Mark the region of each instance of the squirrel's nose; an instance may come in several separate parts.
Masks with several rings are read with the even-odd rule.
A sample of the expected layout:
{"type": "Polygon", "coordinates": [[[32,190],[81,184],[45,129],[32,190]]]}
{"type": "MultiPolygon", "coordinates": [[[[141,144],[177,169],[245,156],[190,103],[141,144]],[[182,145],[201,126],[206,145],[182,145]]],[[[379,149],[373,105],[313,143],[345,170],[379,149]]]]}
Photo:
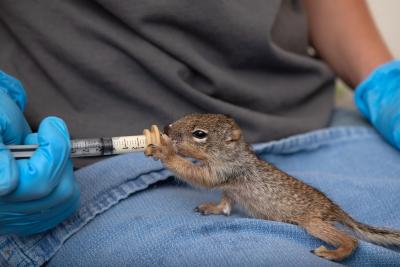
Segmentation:
{"type": "Polygon", "coordinates": [[[167,135],[168,135],[169,130],[171,126],[169,123],[168,125],[166,125],[163,129],[163,133],[167,135]]]}

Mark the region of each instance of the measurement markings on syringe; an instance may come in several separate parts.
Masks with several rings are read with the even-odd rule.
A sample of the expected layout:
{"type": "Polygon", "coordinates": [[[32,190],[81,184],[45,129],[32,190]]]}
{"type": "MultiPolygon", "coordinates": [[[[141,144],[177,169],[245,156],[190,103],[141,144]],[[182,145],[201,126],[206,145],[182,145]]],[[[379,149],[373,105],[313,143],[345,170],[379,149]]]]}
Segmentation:
{"type": "Polygon", "coordinates": [[[72,157],[79,155],[91,155],[96,156],[103,155],[104,149],[104,145],[105,145],[101,138],[94,138],[92,139],[79,139],[71,140],[71,153],[72,157]]]}
{"type": "Polygon", "coordinates": [[[146,145],[146,140],[144,136],[131,136],[127,137],[118,137],[112,138],[113,147],[113,151],[127,151],[125,152],[140,150],[144,149],[146,145]]]}

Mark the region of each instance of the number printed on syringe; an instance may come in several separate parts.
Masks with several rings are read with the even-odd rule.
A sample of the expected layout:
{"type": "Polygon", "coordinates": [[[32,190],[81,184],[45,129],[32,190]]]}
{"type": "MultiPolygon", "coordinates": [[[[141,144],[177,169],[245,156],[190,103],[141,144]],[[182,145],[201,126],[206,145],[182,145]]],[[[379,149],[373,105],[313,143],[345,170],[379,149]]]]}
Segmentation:
{"type": "Polygon", "coordinates": [[[113,151],[119,153],[126,153],[135,151],[142,150],[146,147],[146,140],[145,136],[124,136],[120,137],[113,137],[112,140],[113,147],[113,151]]]}

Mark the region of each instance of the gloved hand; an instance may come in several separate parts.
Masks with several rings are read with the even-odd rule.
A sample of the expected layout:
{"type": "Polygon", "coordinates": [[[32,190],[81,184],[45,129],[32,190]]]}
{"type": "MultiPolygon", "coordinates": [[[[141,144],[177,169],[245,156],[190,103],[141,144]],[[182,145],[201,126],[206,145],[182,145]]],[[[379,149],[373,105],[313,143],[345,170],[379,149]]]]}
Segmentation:
{"type": "Polygon", "coordinates": [[[79,188],[74,178],[72,163],[69,156],[70,150],[70,144],[69,135],[65,124],[61,119],[54,117],[48,117],[41,122],[38,133],[32,133],[22,113],[26,99],[22,85],[12,77],[0,71],[0,235],[7,234],[29,235],[50,229],[69,216],[78,208],[80,193],[79,188]],[[30,159],[15,160],[5,145],[10,144],[39,144],[39,148],[30,159]]]}
{"type": "Polygon", "coordinates": [[[356,105],[361,112],[383,136],[387,141],[400,150],[400,60],[395,60],[380,66],[374,70],[370,76],[357,87],[355,91],[355,101],[356,105]]]}

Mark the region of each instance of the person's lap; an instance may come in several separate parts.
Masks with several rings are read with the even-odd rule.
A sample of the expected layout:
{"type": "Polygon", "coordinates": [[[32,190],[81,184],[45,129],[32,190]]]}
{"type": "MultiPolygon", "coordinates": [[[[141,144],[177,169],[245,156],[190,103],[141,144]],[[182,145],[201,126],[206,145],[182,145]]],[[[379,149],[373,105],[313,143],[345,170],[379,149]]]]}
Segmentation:
{"type": "MultiPolygon", "coordinates": [[[[82,187],[82,207],[78,213],[55,229],[47,233],[28,238],[0,237],[0,264],[40,264],[50,259],[48,266],[140,266],[144,265],[183,266],[201,266],[208,265],[221,266],[294,265],[305,264],[309,266],[320,265],[338,265],[313,255],[310,251],[324,243],[307,234],[304,230],[294,225],[251,218],[236,207],[229,217],[216,215],[204,216],[194,212],[193,208],[202,202],[219,201],[220,192],[197,189],[177,181],[157,163],[139,153],[113,158],[77,171],[76,175],[82,187]],[[162,181],[148,186],[158,180],[162,181]]],[[[400,212],[397,194],[400,189],[400,153],[381,140],[373,129],[362,127],[346,127],[325,129],[270,143],[257,145],[256,149],[260,156],[296,177],[320,189],[358,220],[373,225],[400,228],[400,212]]],[[[360,241],[359,249],[347,260],[338,264],[364,265],[400,264],[400,254],[395,251],[360,241]]]]}

